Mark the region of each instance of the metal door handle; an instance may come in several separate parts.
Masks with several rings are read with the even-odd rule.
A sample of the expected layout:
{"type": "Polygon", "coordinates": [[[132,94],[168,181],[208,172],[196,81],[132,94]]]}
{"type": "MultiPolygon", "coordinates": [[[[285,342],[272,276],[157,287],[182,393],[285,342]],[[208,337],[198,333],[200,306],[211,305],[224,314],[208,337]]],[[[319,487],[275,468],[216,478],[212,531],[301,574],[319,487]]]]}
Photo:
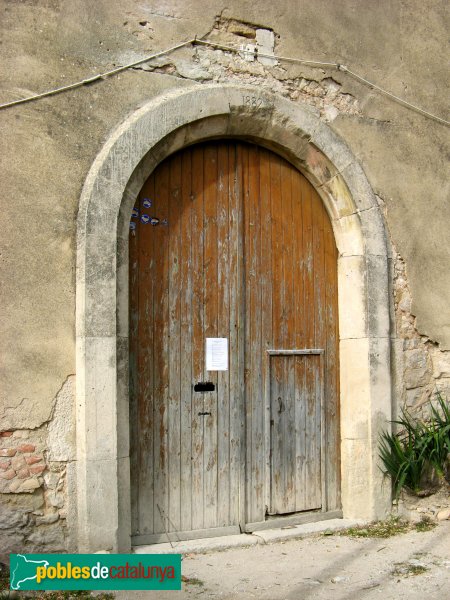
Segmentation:
{"type": "Polygon", "coordinates": [[[284,409],[284,405],[282,400],[281,397],[278,397],[278,405],[279,403],[278,411],[279,415],[284,409]]]}
{"type": "Polygon", "coordinates": [[[199,411],[198,416],[209,416],[213,413],[209,412],[200,412],[199,411]]]}

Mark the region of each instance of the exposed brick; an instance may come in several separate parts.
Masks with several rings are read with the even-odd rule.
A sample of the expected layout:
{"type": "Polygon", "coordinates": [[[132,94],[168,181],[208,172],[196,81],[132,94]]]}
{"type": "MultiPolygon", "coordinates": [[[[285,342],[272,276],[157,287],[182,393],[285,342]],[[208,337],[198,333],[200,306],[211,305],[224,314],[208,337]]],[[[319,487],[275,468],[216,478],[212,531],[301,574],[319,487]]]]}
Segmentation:
{"type": "Polygon", "coordinates": [[[26,463],[29,465],[33,465],[34,464],[42,461],[43,459],[43,455],[31,455],[29,456],[25,456],[26,463]]]}
{"type": "Polygon", "coordinates": [[[0,449],[0,456],[3,457],[11,457],[16,455],[17,450],[13,448],[4,448],[0,449]]]}
{"type": "Polygon", "coordinates": [[[21,479],[25,479],[25,478],[29,477],[30,473],[31,472],[27,469],[29,468],[23,468],[18,471],[17,472],[17,477],[21,479]]]}
{"type": "Polygon", "coordinates": [[[26,453],[34,452],[36,448],[35,447],[34,445],[30,444],[23,444],[18,447],[19,452],[26,453]]]}
{"type": "Polygon", "coordinates": [[[39,465],[31,466],[29,467],[29,471],[34,474],[38,474],[42,473],[45,469],[46,467],[45,463],[44,465],[39,465]]]}
{"type": "Polygon", "coordinates": [[[5,460],[7,461],[1,461],[0,464],[0,470],[7,470],[10,466],[10,460],[5,460]]]}
{"type": "Polygon", "coordinates": [[[0,433],[0,437],[10,437],[14,434],[13,433],[12,431],[3,431],[1,432],[0,433]]]}
{"type": "Polygon", "coordinates": [[[9,480],[13,479],[16,475],[16,473],[14,470],[10,469],[11,470],[5,471],[0,473],[0,478],[4,479],[9,480]]]}

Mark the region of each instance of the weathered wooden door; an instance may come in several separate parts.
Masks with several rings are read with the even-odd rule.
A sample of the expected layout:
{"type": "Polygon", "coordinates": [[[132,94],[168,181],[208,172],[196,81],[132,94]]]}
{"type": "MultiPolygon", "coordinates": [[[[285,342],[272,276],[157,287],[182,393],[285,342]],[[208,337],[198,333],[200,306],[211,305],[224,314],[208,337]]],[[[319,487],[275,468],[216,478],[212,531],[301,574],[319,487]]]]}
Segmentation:
{"type": "Polygon", "coordinates": [[[243,142],[223,141],[192,146],[166,159],[147,180],[136,203],[130,223],[130,391],[132,507],[132,530],[134,543],[141,543],[238,531],[247,524],[260,523],[272,515],[314,510],[331,510],[339,507],[338,397],[337,380],[337,253],[329,219],[317,194],[307,180],[285,160],[267,150],[243,142]],[[229,358],[227,371],[205,371],[205,344],[207,338],[227,338],[229,358]]]}

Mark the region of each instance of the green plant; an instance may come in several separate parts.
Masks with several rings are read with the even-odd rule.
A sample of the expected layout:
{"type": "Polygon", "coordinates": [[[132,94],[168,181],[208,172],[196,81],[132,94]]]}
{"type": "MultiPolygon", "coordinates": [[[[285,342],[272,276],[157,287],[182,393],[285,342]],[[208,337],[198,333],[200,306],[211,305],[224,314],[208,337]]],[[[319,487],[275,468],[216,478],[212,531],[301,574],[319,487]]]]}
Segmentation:
{"type": "Polygon", "coordinates": [[[335,532],[329,532],[325,531],[322,535],[336,535],[363,538],[387,538],[406,533],[410,531],[426,532],[431,530],[438,525],[428,517],[423,517],[421,521],[417,523],[412,523],[397,516],[392,515],[384,520],[370,523],[366,525],[362,525],[348,528],[335,532]]]}
{"type": "Polygon", "coordinates": [[[345,529],[339,532],[339,535],[352,537],[375,538],[387,538],[404,533],[410,530],[410,523],[396,516],[392,516],[383,521],[379,521],[365,525],[358,526],[345,529]]]}
{"type": "Polygon", "coordinates": [[[402,425],[405,433],[399,434],[384,432],[381,434],[379,454],[385,468],[384,473],[391,477],[395,496],[398,498],[401,488],[406,487],[417,493],[420,489],[420,485],[425,467],[426,459],[426,446],[420,441],[420,430],[414,430],[413,424],[406,412],[402,410],[402,418],[394,422],[402,425]]]}
{"type": "Polygon", "coordinates": [[[432,416],[428,430],[430,455],[429,459],[439,476],[444,476],[448,460],[448,456],[450,453],[450,407],[438,392],[437,399],[440,408],[436,408],[432,403],[431,408],[432,416]]]}
{"type": "Polygon", "coordinates": [[[438,406],[430,405],[430,417],[426,421],[415,418],[402,408],[400,419],[391,422],[400,426],[398,433],[383,432],[380,437],[379,448],[379,455],[384,466],[384,474],[391,477],[395,496],[398,498],[401,489],[405,487],[417,494],[421,489],[425,475],[430,475],[433,470],[440,479],[444,476],[448,465],[448,457],[450,450],[450,407],[438,392],[436,396],[438,406]]]}
{"type": "Polygon", "coordinates": [[[204,586],[204,582],[201,580],[195,577],[191,577],[183,576],[182,574],[182,582],[187,584],[196,585],[201,587],[204,586]]]}
{"type": "Polygon", "coordinates": [[[395,576],[399,576],[406,577],[419,575],[424,573],[430,569],[426,566],[421,564],[413,564],[406,562],[402,563],[394,563],[395,569],[391,572],[395,576]]]}
{"type": "Polygon", "coordinates": [[[431,520],[431,518],[427,516],[423,516],[421,520],[414,525],[416,531],[420,532],[424,532],[429,531],[433,529],[437,526],[437,523],[431,520]]]}

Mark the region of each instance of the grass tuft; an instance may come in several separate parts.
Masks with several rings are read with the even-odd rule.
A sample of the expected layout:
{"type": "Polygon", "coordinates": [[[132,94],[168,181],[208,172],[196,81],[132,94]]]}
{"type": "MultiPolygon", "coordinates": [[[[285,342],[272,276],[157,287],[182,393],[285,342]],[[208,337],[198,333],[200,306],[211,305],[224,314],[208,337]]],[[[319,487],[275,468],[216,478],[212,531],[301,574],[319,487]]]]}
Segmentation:
{"type": "Polygon", "coordinates": [[[437,523],[431,520],[430,517],[424,516],[420,521],[414,524],[414,528],[419,532],[425,532],[429,531],[433,529],[437,526],[437,523]]]}
{"type": "Polygon", "coordinates": [[[185,583],[193,585],[196,585],[201,587],[204,586],[204,582],[201,580],[195,577],[191,577],[183,576],[182,574],[182,582],[185,583]]]}
{"type": "MultiPolygon", "coordinates": [[[[364,525],[353,527],[336,532],[336,535],[363,538],[387,538],[406,533],[410,531],[426,532],[431,530],[438,525],[428,517],[423,517],[421,521],[416,523],[412,523],[397,516],[392,516],[383,521],[379,521],[364,525]]],[[[328,531],[322,535],[331,535],[328,531]]]]}
{"type": "Polygon", "coordinates": [[[395,563],[395,569],[391,572],[395,576],[407,577],[420,575],[429,570],[429,568],[424,565],[411,564],[407,562],[405,563],[395,563]]]}
{"type": "Polygon", "coordinates": [[[394,516],[382,521],[378,521],[365,526],[361,526],[353,527],[340,531],[339,535],[354,537],[371,538],[386,538],[405,533],[410,530],[410,523],[398,517],[394,516]]]}

